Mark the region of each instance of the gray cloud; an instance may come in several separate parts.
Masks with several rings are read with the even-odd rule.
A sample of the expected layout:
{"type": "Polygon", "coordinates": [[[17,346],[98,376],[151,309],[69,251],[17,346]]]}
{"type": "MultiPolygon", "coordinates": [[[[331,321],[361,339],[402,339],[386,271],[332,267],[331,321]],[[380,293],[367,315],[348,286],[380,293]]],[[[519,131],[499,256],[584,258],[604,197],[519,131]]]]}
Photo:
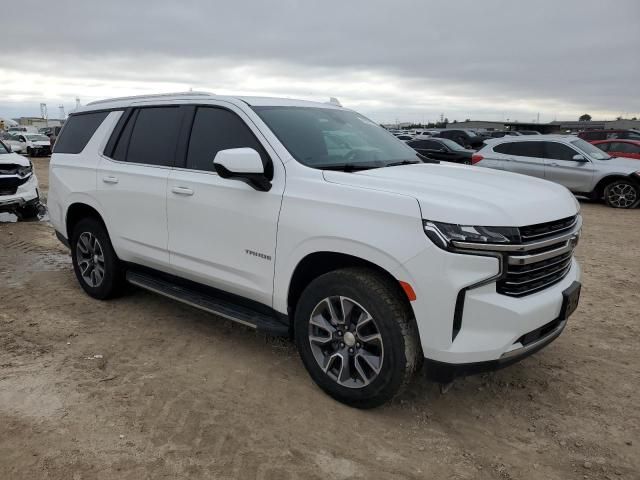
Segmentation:
{"type": "Polygon", "coordinates": [[[640,96],[636,95],[640,68],[640,27],[640,3],[634,0],[613,2],[540,0],[536,2],[478,1],[435,2],[415,1],[236,1],[232,2],[186,1],[181,2],[87,1],[36,2],[21,1],[21,9],[47,21],[45,32],[42,21],[9,22],[3,26],[6,47],[0,54],[0,114],[8,109],[33,108],[41,101],[70,102],[77,93],[85,100],[113,95],[190,88],[218,91],[323,98],[332,95],[381,121],[400,119],[433,119],[442,112],[450,118],[517,118],[530,121],[539,111],[545,120],[587,112],[597,116],[640,115],[640,96]]]}

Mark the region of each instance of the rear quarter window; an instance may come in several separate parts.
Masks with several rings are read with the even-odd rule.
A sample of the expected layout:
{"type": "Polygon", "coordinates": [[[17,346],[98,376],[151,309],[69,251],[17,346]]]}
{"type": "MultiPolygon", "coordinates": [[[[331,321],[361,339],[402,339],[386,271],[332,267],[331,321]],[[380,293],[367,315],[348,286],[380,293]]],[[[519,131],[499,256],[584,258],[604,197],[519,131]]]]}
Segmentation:
{"type": "Polygon", "coordinates": [[[494,152],[504,154],[510,154],[510,150],[511,148],[512,142],[507,142],[495,146],[493,149],[494,152]]]}
{"type": "Polygon", "coordinates": [[[109,112],[99,112],[73,115],[68,118],[59,136],[56,141],[53,152],[55,153],[74,154],[81,153],[97,129],[107,116],[109,112]]]}

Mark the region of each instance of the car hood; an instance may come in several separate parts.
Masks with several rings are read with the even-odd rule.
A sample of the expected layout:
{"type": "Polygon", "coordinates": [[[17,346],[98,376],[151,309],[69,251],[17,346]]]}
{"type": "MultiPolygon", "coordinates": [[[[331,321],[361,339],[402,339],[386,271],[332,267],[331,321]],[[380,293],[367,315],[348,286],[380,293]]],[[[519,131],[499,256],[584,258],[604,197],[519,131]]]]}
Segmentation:
{"type": "Polygon", "coordinates": [[[23,166],[29,166],[30,164],[29,160],[23,156],[12,152],[7,154],[0,154],[0,165],[5,164],[15,164],[23,166]]]}
{"type": "Polygon", "coordinates": [[[30,141],[31,144],[39,146],[49,146],[50,144],[50,142],[45,140],[40,140],[36,141],[30,141]]]}
{"type": "Polygon", "coordinates": [[[355,173],[348,173],[336,171],[324,171],[324,178],[329,182],[411,196],[419,202],[423,218],[448,223],[489,226],[523,226],[551,221],[575,215],[579,209],[579,205],[573,196],[564,186],[532,177],[496,170],[445,163],[437,164],[416,164],[367,170],[355,173]]]}

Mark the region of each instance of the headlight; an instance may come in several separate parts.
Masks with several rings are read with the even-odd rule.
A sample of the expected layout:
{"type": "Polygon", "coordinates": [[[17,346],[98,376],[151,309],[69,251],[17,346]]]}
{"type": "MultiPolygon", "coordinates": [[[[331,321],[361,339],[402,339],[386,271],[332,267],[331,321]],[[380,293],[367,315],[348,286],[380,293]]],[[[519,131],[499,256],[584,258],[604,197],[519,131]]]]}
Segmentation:
{"type": "Polygon", "coordinates": [[[519,243],[520,240],[518,228],[512,227],[494,227],[476,226],[452,224],[423,220],[423,224],[426,235],[440,248],[447,249],[454,247],[453,242],[475,243],[486,244],[498,244],[519,243]]]}
{"type": "Polygon", "coordinates": [[[21,178],[24,178],[28,176],[32,173],[32,167],[31,165],[29,166],[25,166],[18,168],[17,173],[21,178]]]}

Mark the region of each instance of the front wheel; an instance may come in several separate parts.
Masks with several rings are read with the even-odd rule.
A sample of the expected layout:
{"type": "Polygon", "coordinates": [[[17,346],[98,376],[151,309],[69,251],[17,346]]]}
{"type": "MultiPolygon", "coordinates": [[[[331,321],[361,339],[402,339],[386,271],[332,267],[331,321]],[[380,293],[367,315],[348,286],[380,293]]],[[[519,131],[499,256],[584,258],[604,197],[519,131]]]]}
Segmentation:
{"type": "Polygon", "coordinates": [[[607,185],[604,191],[604,199],[608,206],[615,208],[624,208],[626,209],[635,207],[640,201],[640,193],[638,185],[637,185],[629,180],[621,179],[620,180],[616,180],[607,185]]]}
{"type": "Polygon", "coordinates": [[[93,218],[87,218],[80,221],[74,228],[71,237],[71,253],[74,270],[78,281],[87,294],[95,298],[103,300],[114,297],[120,294],[125,284],[124,271],[120,262],[112,246],[106,229],[101,222],[93,218]]]}
{"type": "Polygon", "coordinates": [[[409,306],[396,282],[372,270],[361,268],[350,268],[331,272],[316,278],[303,292],[295,312],[295,340],[303,362],[313,380],[328,394],[340,402],[359,408],[373,408],[390,400],[406,385],[419,365],[421,355],[416,324],[409,306]]]}

